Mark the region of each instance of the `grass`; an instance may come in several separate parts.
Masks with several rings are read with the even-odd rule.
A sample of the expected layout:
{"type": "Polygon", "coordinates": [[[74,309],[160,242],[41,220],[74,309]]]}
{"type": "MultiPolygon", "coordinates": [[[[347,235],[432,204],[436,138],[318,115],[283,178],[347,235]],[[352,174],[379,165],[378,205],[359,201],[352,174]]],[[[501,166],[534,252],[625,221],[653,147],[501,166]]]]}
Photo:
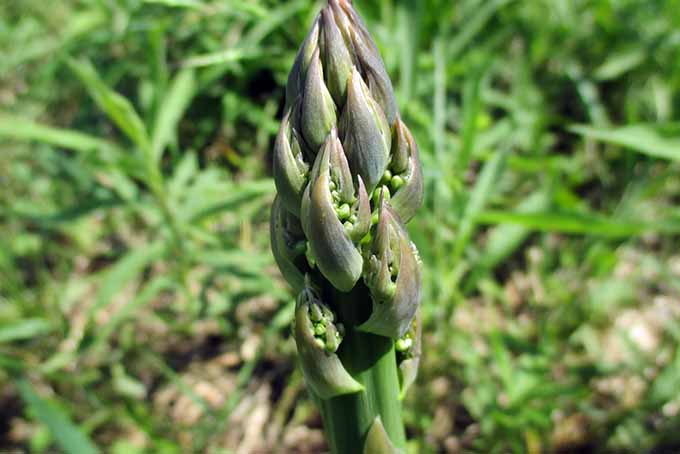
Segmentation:
{"type": "MultiPolygon", "coordinates": [[[[36,452],[266,452],[276,445],[286,452],[323,451],[319,417],[304,391],[289,330],[292,295],[278,275],[268,245],[268,212],[274,193],[268,164],[283,105],[285,78],[319,1],[68,0],[46,7],[38,0],[4,3],[0,18],[0,372],[0,450],[36,452]]],[[[680,6],[676,0],[483,1],[479,0],[357,0],[393,77],[402,114],[420,145],[427,185],[426,205],[408,227],[425,263],[424,314],[424,356],[418,382],[407,397],[405,418],[412,452],[675,452],[680,446],[676,428],[680,419],[680,254],[679,163],[680,123],[680,6]]]]}

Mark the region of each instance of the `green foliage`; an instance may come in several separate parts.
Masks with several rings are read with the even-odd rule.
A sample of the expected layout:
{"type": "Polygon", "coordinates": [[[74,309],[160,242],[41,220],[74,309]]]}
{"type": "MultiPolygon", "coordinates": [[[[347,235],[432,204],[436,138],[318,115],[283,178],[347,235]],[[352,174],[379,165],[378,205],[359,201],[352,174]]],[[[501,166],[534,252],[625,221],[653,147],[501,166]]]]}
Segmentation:
{"type": "MultiPolygon", "coordinates": [[[[284,87],[296,51],[321,1],[233,0],[67,0],[46,6],[42,0],[21,0],[0,7],[0,351],[0,450],[96,452],[199,452],[258,448],[247,433],[264,411],[274,426],[264,442],[294,451],[298,426],[319,429],[294,364],[294,347],[289,331],[292,295],[279,277],[269,251],[268,218],[274,192],[269,163],[283,107],[284,87]]],[[[427,453],[458,445],[468,452],[569,452],[589,447],[598,452],[677,451],[680,306],[678,115],[680,111],[679,3],[675,0],[537,0],[532,2],[465,0],[355,0],[378,43],[394,84],[402,114],[420,147],[426,182],[426,204],[408,226],[424,262],[423,354],[418,381],[407,398],[405,417],[413,451],[427,453]]]]}

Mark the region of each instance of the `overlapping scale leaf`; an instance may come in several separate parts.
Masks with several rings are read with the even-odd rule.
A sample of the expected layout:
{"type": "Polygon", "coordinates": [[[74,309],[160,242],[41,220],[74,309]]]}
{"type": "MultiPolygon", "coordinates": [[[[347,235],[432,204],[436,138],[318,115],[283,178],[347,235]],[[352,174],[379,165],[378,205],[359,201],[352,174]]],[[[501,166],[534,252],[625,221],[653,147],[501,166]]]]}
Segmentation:
{"type": "Polygon", "coordinates": [[[376,103],[358,71],[354,68],[348,82],[347,101],[341,119],[340,130],[343,145],[351,167],[352,171],[361,176],[368,191],[372,192],[382,178],[389,163],[391,140],[391,131],[381,107],[376,103]]]}
{"type": "Polygon", "coordinates": [[[314,52],[307,72],[301,97],[300,125],[305,141],[314,154],[324,142],[331,130],[337,126],[337,117],[336,106],[331,95],[326,86],[324,79],[324,72],[319,55],[318,47],[314,52]]]}
{"type": "Polygon", "coordinates": [[[360,277],[363,267],[363,259],[355,243],[368,233],[370,226],[370,211],[367,194],[360,178],[357,191],[354,186],[353,179],[342,146],[334,129],[329,135],[318,156],[311,174],[311,179],[303,198],[301,213],[304,220],[304,228],[318,267],[326,279],[338,290],[346,292],[352,289],[360,277]]]}
{"type": "Polygon", "coordinates": [[[300,217],[300,207],[302,196],[308,180],[309,172],[309,166],[305,160],[302,145],[297,131],[292,126],[294,115],[295,105],[290,107],[283,119],[275,144],[273,163],[273,174],[278,194],[285,207],[295,215],[300,217]]]}
{"type": "Polygon", "coordinates": [[[310,32],[299,50],[292,68],[289,74],[286,90],[286,104],[288,108],[295,103],[301,95],[309,66],[312,60],[313,55],[318,50],[319,30],[319,18],[314,23],[310,32]]]}
{"type": "Polygon", "coordinates": [[[335,316],[328,306],[322,302],[317,291],[310,286],[308,282],[298,296],[295,313],[293,332],[303,373],[307,384],[317,396],[323,399],[328,399],[337,396],[361,391],[364,387],[359,383],[347,372],[336,353],[344,334],[343,326],[337,321],[335,316]]]}
{"type": "Polygon", "coordinates": [[[366,254],[366,263],[364,273],[364,280],[371,293],[373,310],[368,320],[359,326],[359,330],[394,338],[402,337],[409,328],[420,302],[421,288],[421,265],[415,246],[411,243],[406,230],[387,202],[384,198],[380,207],[379,221],[375,228],[370,249],[366,254]]]}
{"type": "Polygon", "coordinates": [[[305,256],[307,244],[300,221],[285,208],[280,197],[276,196],[272,206],[270,226],[271,246],[274,257],[282,274],[295,292],[301,291],[304,286],[304,277],[308,269],[305,256]]]}
{"type": "Polygon", "coordinates": [[[394,122],[398,114],[398,109],[391,81],[385,67],[379,51],[362,20],[349,2],[342,0],[330,0],[329,6],[333,13],[338,28],[342,33],[348,48],[353,49],[353,59],[364,79],[373,97],[381,107],[389,124],[394,122]]]}
{"type": "Polygon", "coordinates": [[[392,144],[392,157],[389,167],[382,180],[381,184],[387,187],[390,194],[390,205],[403,221],[408,222],[416,213],[423,203],[424,186],[422,170],[420,164],[418,147],[411,133],[401,119],[397,119],[394,129],[392,144]]]}

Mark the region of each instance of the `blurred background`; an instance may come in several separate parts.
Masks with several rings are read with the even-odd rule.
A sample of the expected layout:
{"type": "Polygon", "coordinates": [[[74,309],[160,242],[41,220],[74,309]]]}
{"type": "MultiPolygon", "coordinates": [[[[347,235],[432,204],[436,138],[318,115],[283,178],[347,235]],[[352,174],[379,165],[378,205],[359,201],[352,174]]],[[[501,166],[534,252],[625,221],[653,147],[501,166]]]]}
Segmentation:
{"type": "MultiPolygon", "coordinates": [[[[289,330],[294,299],[275,267],[269,248],[268,215],[274,192],[269,162],[284,103],[284,85],[295,54],[322,2],[305,0],[0,0],[0,453],[320,453],[325,449],[320,418],[306,394],[289,330]]],[[[419,380],[406,399],[405,419],[412,453],[680,453],[680,123],[673,123],[680,113],[680,1],[665,0],[356,0],[392,75],[403,117],[419,143],[427,181],[425,206],[408,226],[425,262],[424,351],[419,380]]]]}

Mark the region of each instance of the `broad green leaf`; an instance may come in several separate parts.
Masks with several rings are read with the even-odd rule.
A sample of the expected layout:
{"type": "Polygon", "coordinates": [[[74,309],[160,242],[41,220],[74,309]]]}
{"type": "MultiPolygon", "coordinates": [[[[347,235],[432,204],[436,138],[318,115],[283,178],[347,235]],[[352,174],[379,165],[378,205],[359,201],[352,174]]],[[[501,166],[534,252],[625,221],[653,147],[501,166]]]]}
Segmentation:
{"type": "Polygon", "coordinates": [[[129,100],[109,88],[100,77],[92,63],[86,60],[68,59],[70,68],[87,89],[90,95],[98,106],[121,130],[124,134],[144,152],[148,152],[149,144],[148,134],[145,125],[129,100]]]}
{"type": "Polygon", "coordinates": [[[23,400],[33,413],[37,419],[47,427],[55,441],[65,453],[92,454],[101,452],[85,434],[70,418],[63,410],[53,403],[40,397],[36,392],[30,382],[24,379],[20,379],[15,383],[23,400]]]}
{"type": "Polygon", "coordinates": [[[179,72],[173,81],[160,107],[155,123],[152,142],[152,156],[155,163],[159,161],[166,146],[172,142],[177,134],[177,127],[182,116],[189,105],[195,93],[195,72],[190,69],[186,69],[179,72]]]}
{"type": "Polygon", "coordinates": [[[13,322],[0,324],[0,344],[15,341],[27,340],[47,334],[52,330],[52,326],[46,319],[34,318],[32,319],[24,319],[13,322]]]}
{"type": "Polygon", "coordinates": [[[613,128],[600,128],[584,125],[574,125],[569,128],[570,131],[588,138],[632,149],[640,153],[656,158],[680,161],[680,123],[670,123],[666,124],[639,124],[613,128]]]}
{"type": "Polygon", "coordinates": [[[490,225],[510,223],[520,225],[532,230],[573,234],[580,234],[600,236],[614,238],[623,238],[641,235],[654,232],[667,233],[675,233],[680,232],[680,225],[669,223],[646,224],[633,221],[602,217],[597,215],[590,215],[571,213],[554,213],[550,212],[532,213],[497,211],[483,211],[477,217],[477,223],[490,225]]]}
{"type": "Polygon", "coordinates": [[[52,127],[40,124],[24,119],[8,115],[0,114],[0,138],[25,141],[36,141],[63,148],[75,151],[84,152],[95,150],[115,150],[118,148],[114,144],[98,138],[73,130],[52,127]]]}

